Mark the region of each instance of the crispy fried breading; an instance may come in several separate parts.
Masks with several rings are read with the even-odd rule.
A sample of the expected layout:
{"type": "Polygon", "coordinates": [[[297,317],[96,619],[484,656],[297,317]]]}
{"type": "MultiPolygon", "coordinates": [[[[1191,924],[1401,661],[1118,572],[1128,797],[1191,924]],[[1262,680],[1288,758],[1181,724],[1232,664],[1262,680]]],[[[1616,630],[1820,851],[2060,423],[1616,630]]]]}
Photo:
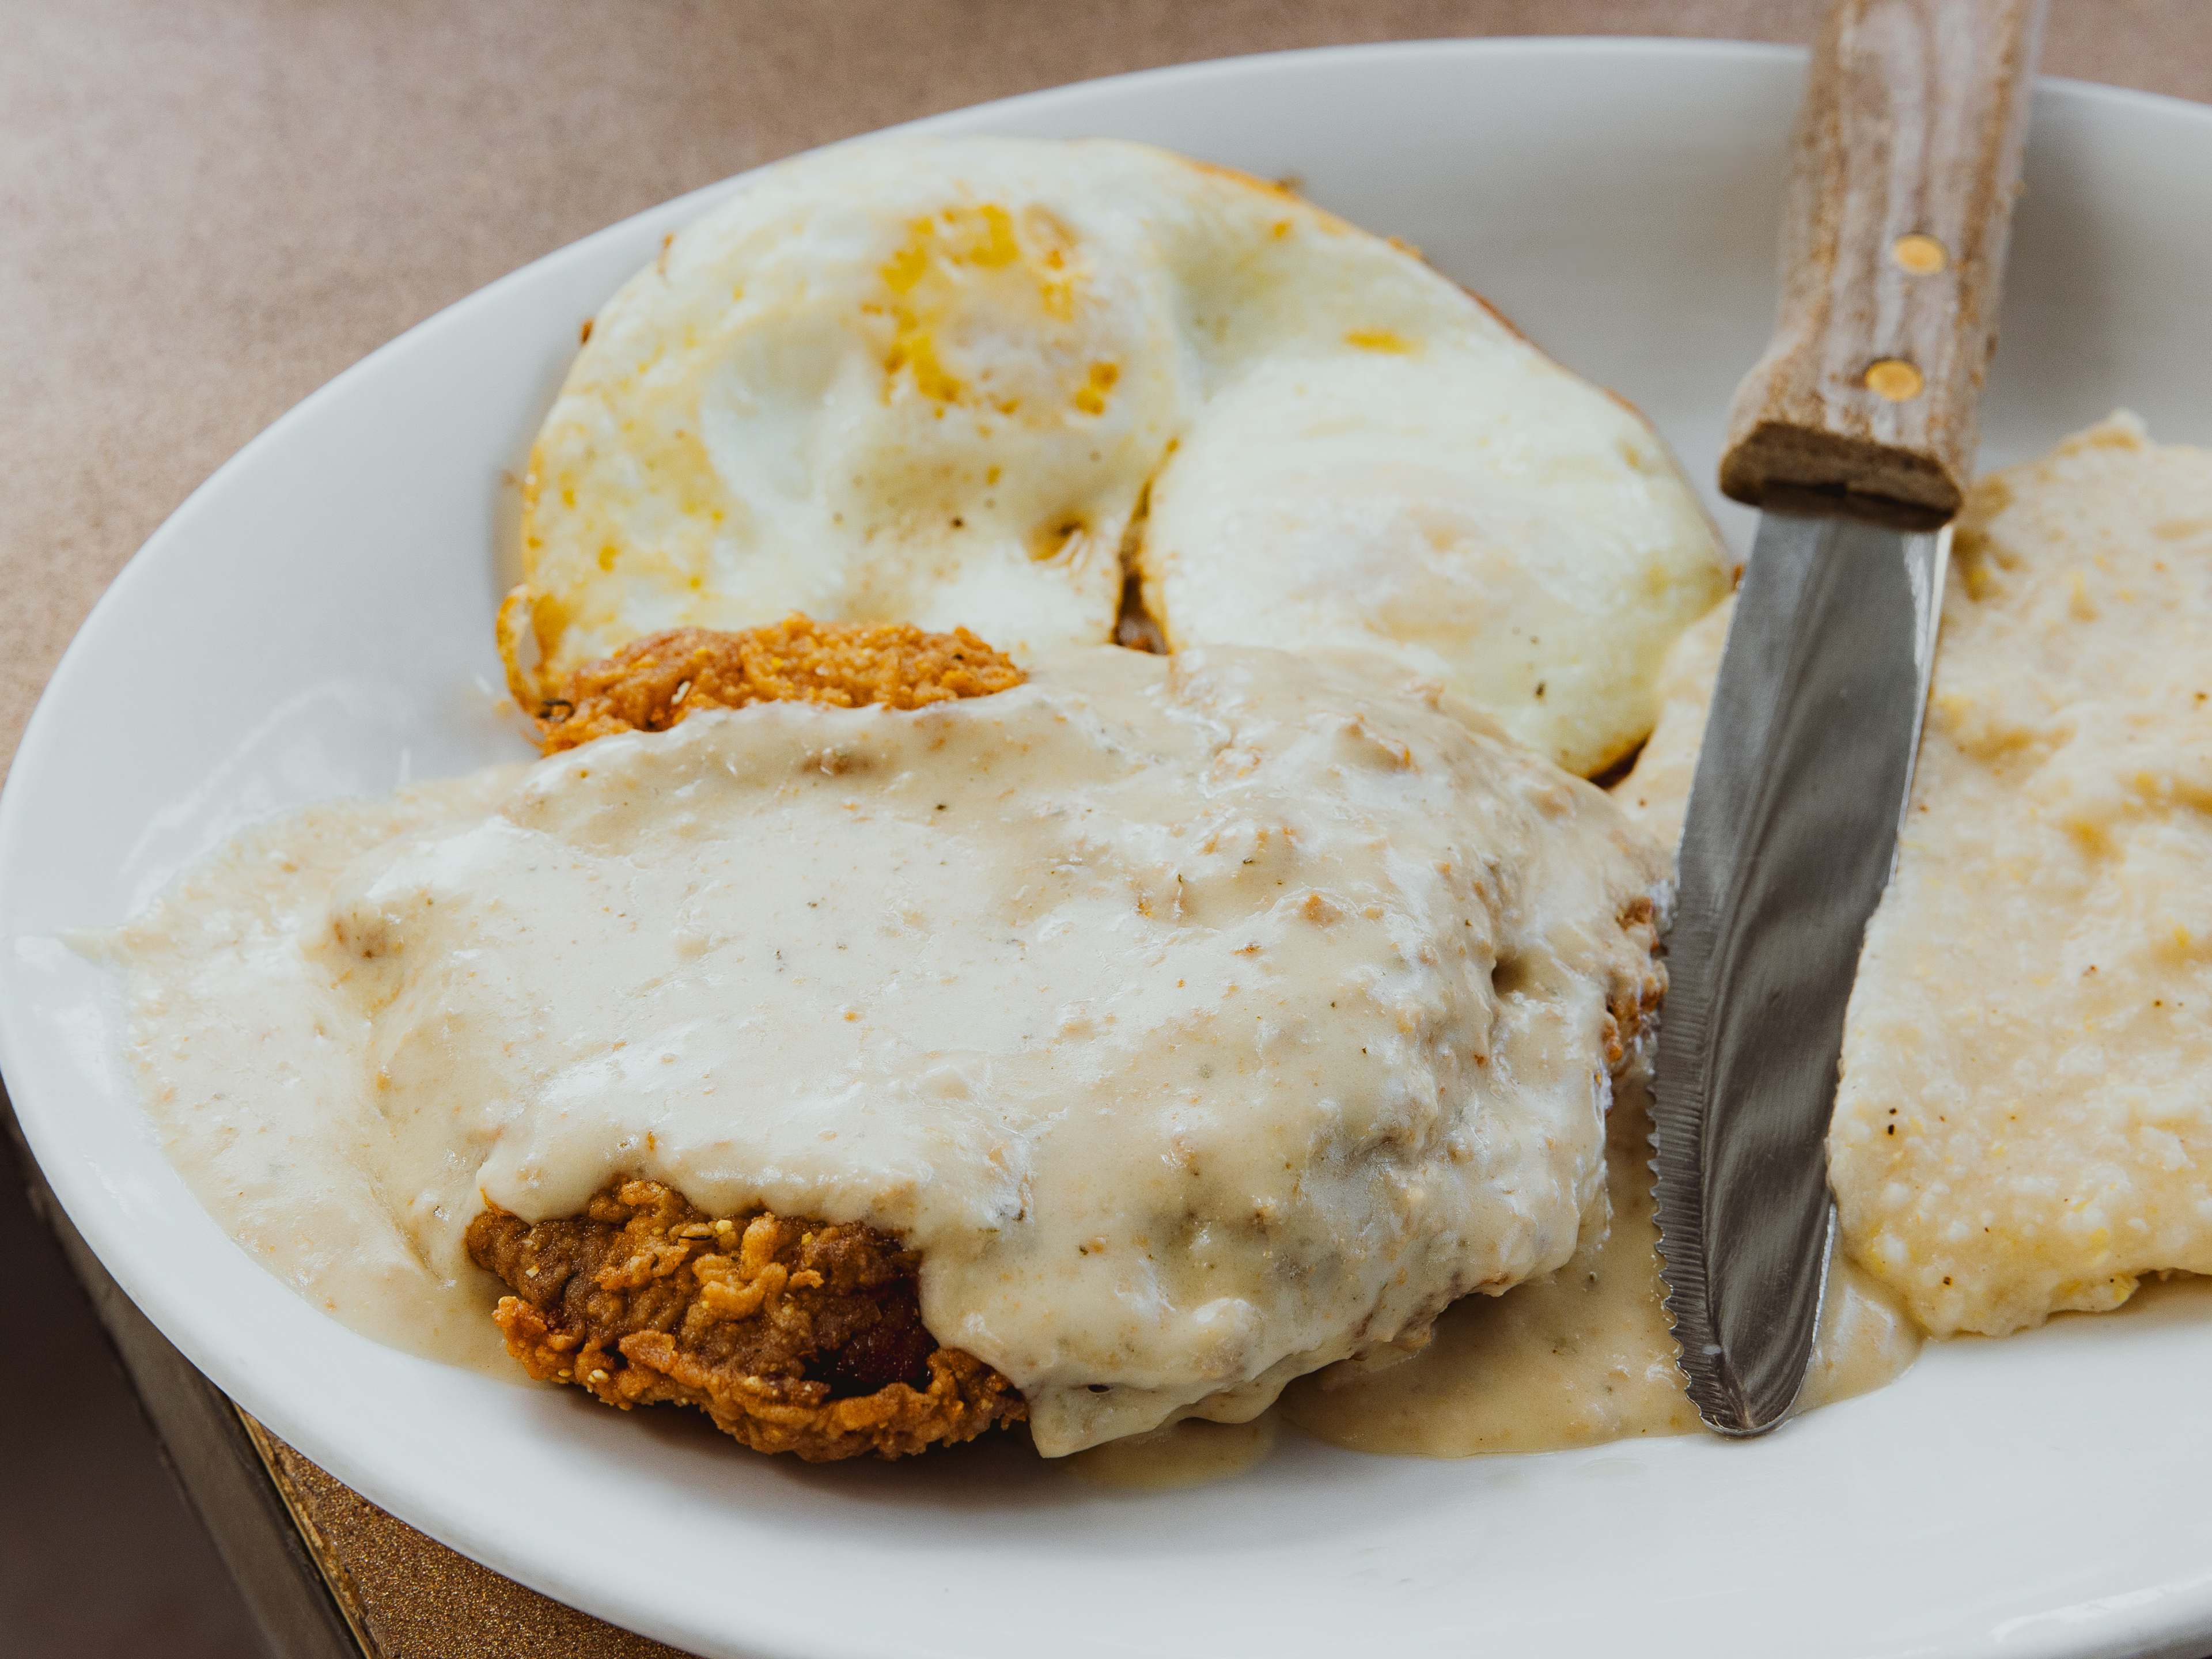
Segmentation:
{"type": "Polygon", "coordinates": [[[846,707],[879,704],[900,710],[1008,690],[1024,678],[1011,659],[963,628],[949,634],[927,633],[908,624],[824,624],[796,614],[776,624],[733,632],[689,628],[650,635],[575,671],[559,697],[538,712],[541,747],[549,754],[627,730],[664,731],[699,708],[741,707],[758,702],[799,701],[846,707]]]}
{"type": "MultiPolygon", "coordinates": [[[[1021,1397],[1002,1376],[967,1353],[938,1347],[920,1320],[913,1256],[872,1228],[789,1220],[766,1212],[715,1221],[660,1183],[630,1180],[601,1193],[583,1216],[532,1224],[494,1208],[476,1218],[466,1235],[471,1257],[512,1288],[495,1312],[511,1352],[536,1378],[576,1383],[611,1405],[691,1404],[750,1448],[823,1462],[869,1453],[894,1457],[965,1439],[1026,1414],[1021,1397]]],[[[696,628],[652,635],[579,670],[538,715],[541,748],[550,755],[621,731],[665,731],[695,711],[783,700],[905,709],[1006,690],[1022,682],[1020,669],[966,629],[936,635],[907,625],[824,624],[795,615],[775,625],[730,633],[696,628]]]]}
{"type": "Polygon", "coordinates": [[[1623,933],[1644,949],[1644,969],[1633,984],[1616,985],[1609,995],[1602,1036],[1604,1055],[1608,1071],[1617,1075],[1633,1051],[1654,1031],[1656,1018],[1664,999],[1668,982],[1659,952],[1659,931],[1655,905],[1648,896],[1635,901],[1617,918],[1623,933]]]}
{"type": "Polygon", "coordinates": [[[622,1181],[594,1198],[583,1216],[532,1224],[495,1208],[477,1216],[465,1236],[471,1258],[513,1288],[495,1313],[512,1353],[536,1379],[575,1383],[611,1406],[694,1405],[749,1448],[820,1462],[862,1455],[898,1457],[969,1438],[1026,1414],[1023,1400],[1004,1376],[966,1352],[939,1347],[920,1321],[913,1255],[874,1228],[787,1219],[763,1211],[736,1218],[712,1218],[658,1182],[622,1181]]]}

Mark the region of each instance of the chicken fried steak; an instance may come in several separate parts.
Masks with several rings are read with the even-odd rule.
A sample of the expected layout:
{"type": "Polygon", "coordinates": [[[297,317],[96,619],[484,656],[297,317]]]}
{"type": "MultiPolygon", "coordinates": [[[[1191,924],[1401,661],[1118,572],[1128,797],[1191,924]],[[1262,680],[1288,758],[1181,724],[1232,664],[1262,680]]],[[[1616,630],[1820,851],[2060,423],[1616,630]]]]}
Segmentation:
{"type": "Polygon", "coordinates": [[[538,1380],[575,1383],[611,1406],[693,1405],[749,1448],[821,1462],[871,1453],[893,1458],[968,1439],[1026,1415],[1023,1400],[1001,1375],[965,1352],[939,1347],[921,1322],[914,1256],[875,1228],[792,1220],[760,1211],[740,1218],[709,1218],[660,1182],[628,1180],[594,1197],[584,1216],[533,1224],[495,1208],[477,1216],[465,1234],[470,1258],[511,1287],[494,1314],[513,1356],[538,1380]]]}
{"type": "Polygon", "coordinates": [[[384,1340],[579,1387],[607,1404],[690,1404],[747,1445],[813,1458],[910,1454],[1020,1417],[1048,1458],[1198,1417],[1248,1421],[1303,1371],[1414,1346],[1452,1300],[1550,1273],[1568,1259],[1602,1188],[1604,1104],[1658,991],[1650,910],[1662,860],[1600,793],[1369,658],[1223,645],[1164,657],[1098,645],[1017,666],[972,636],[791,619],[766,629],[654,635],[544,688],[542,761],[296,815],[238,843],[131,932],[137,1055],[152,1098],[188,1127],[214,1204],[317,1303],[384,1340]],[[238,1078],[278,1069],[295,1085],[255,1091],[237,1119],[238,1078]]]}

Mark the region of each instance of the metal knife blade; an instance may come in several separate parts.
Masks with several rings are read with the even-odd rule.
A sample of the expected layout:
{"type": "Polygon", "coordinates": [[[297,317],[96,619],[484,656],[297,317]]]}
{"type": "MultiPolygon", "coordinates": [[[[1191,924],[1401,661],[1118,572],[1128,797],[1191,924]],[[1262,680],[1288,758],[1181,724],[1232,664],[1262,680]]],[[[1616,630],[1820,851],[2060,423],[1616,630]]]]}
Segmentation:
{"type": "Polygon", "coordinates": [[[1725,494],[1765,510],[1737,602],[1686,810],[1654,1088],[1655,1180],[1666,1297],[1691,1397],[1708,1426],[1731,1436],[1763,1433],[1787,1416],[1802,1384],[1814,1340],[1834,1224],[1825,1157],[1845,1014],[1864,933],[1895,860],[1933,658],[1949,532],[1972,475],[1981,391],[1992,350],[2045,0],[1831,0],[1809,59],[1784,204],[1780,301],[1771,343],[1736,390],[1718,474],[1725,494]]]}
{"type": "Polygon", "coordinates": [[[1654,1103],[1656,1194],[1668,1302],[1692,1399],[1707,1425],[1728,1435],[1762,1433],[1788,1414],[1805,1376],[1817,1324],[1832,1224],[1825,1147],[1848,998],[1866,925],[1888,879],[1908,794],[1935,645],[1950,531],[1912,534],[1835,518],[1796,517],[1764,514],[1730,627],[1685,821],[1668,952],[1669,988],[1659,1039],[1654,1103]]]}

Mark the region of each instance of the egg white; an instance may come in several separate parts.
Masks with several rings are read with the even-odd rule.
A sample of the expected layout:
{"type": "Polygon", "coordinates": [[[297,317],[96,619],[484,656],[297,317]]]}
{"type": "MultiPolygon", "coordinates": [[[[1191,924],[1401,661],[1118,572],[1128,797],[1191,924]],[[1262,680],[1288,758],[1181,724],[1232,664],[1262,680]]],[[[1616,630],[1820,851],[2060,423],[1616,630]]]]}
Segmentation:
{"type": "Polygon", "coordinates": [[[1401,249],[1248,177],[1121,142],[899,139],[851,144],[769,168],[670,243],[603,308],[538,437],[525,490],[524,581],[502,612],[502,643],[520,696],[543,697],[574,666],[660,628],[753,626],[799,610],[823,619],[967,626],[1023,659],[1111,638],[1129,571],[1168,641],[1369,648],[1467,697],[1536,749],[1586,773],[1610,763],[1650,730],[1658,665],[1672,639],[1727,588],[1713,532],[1656,436],[1634,412],[1551,362],[1481,304],[1401,249]]]}

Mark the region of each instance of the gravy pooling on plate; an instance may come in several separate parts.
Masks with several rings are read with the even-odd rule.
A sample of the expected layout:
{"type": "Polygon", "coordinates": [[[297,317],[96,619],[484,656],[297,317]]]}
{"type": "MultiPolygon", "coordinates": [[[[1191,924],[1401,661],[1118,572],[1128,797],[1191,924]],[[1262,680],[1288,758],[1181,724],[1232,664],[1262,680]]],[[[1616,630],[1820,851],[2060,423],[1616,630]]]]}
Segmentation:
{"type": "MultiPolygon", "coordinates": [[[[1305,1432],[1358,1450],[1449,1457],[1558,1449],[1639,1437],[1692,1433],[1699,1425],[1675,1363],[1675,1346],[1663,1307],[1651,1186],[1648,1096],[1642,1077],[1626,1079],[1607,1127],[1609,1226],[1589,1230],[1572,1259],[1554,1274],[1496,1297],[1468,1297],[1439,1318],[1431,1345],[1404,1363],[1369,1375],[1350,1363],[1293,1383],[1279,1409],[1305,1432]]],[[[1811,1409],[1874,1389],[1902,1373],[1917,1355],[1922,1338],[1894,1297],[1844,1258],[1832,1261],[1802,1406],[1811,1409]]]]}
{"type": "MultiPolygon", "coordinates": [[[[1621,1079],[1607,1127],[1607,1210],[1594,1213],[1573,1257],[1555,1273],[1501,1295],[1464,1297],[1438,1317],[1431,1342],[1413,1356],[1377,1369],[1349,1361],[1293,1382],[1273,1412],[1245,1429],[1195,1422],[1115,1443],[1076,1458],[1077,1473],[1097,1485],[1150,1491],[1228,1478],[1256,1464],[1274,1443],[1274,1419],[1333,1444],[1370,1453],[1449,1458],[1564,1449],[1637,1437],[1690,1434],[1700,1430],[1674,1361],[1675,1346],[1663,1307],[1651,1188],[1648,1081],[1634,1066],[1621,1079]]],[[[1923,1339],[1897,1297],[1839,1251],[1832,1264],[1802,1409],[1817,1409],[1886,1385],[1913,1364],[1923,1339]]]]}
{"type": "Polygon", "coordinates": [[[247,1248],[332,1313],[389,1341],[482,1353],[490,1288],[463,1259],[462,1232],[488,1201],[528,1219],[574,1215],[617,1174],[663,1181],[714,1214],[750,1206],[882,1228],[920,1254],[921,1310],[933,1335],[994,1365],[1024,1392],[1040,1450],[1058,1455],[1196,1413],[1249,1419],[1300,1371],[1419,1338],[1449,1301],[1548,1273],[1567,1261],[1601,1189],[1607,1079],[1657,995],[1650,902],[1661,860],[1603,795],[1457,714],[1327,660],[1231,647],[1160,658],[1107,647],[1054,659],[1014,690],[908,712],[776,702],[600,739],[536,763],[383,802],[324,806],[253,833],[188,876],[107,947],[132,970],[133,1057],[170,1151],[205,1203],[247,1248]]]}

